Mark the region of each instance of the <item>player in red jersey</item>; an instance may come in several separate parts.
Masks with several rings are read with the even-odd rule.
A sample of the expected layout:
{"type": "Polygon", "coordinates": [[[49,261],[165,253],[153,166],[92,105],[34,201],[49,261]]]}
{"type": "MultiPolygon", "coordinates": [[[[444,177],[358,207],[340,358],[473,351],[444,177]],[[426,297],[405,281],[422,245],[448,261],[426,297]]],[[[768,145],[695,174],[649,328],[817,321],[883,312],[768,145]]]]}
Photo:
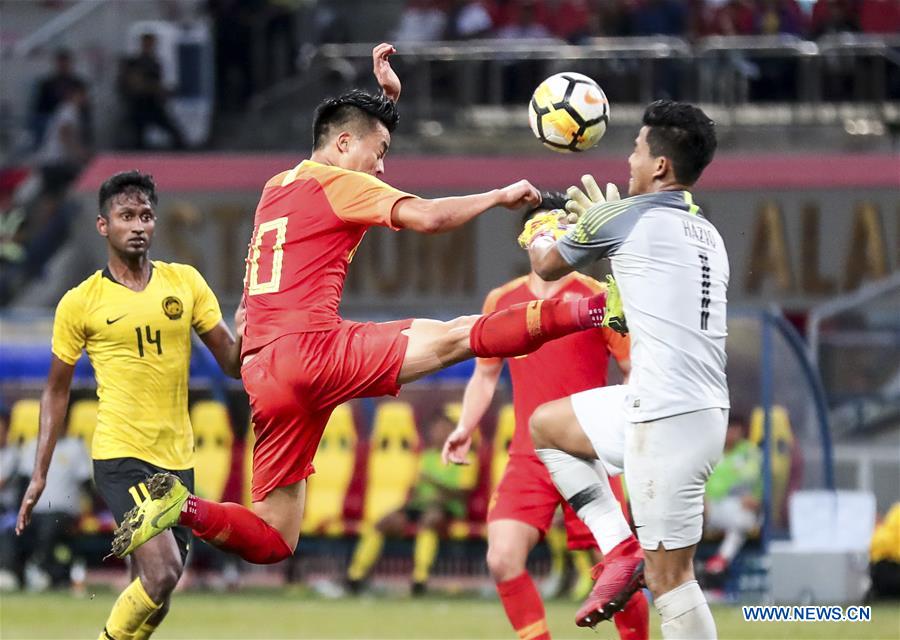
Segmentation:
{"type": "MultiPolygon", "coordinates": [[[[507,359],[511,375],[516,426],[509,452],[509,462],[492,498],[488,514],[488,540],[487,563],[508,618],[521,639],[544,640],[550,638],[541,597],[525,566],[528,554],[550,527],[557,505],[563,505],[569,549],[595,549],[596,545],[592,533],[556,489],[546,468],[536,455],[529,431],[529,418],[536,408],[544,403],[592,388],[605,386],[607,381],[608,355],[612,354],[624,375],[629,371],[629,340],[607,327],[577,333],[548,343],[526,356],[507,359]]],[[[479,358],[465,391],[459,425],[445,442],[443,456],[445,463],[464,464],[472,441],[472,434],[492,401],[504,362],[503,358],[479,358]]],[[[488,313],[537,298],[566,300],[584,298],[603,293],[606,286],[577,272],[555,282],[545,282],[532,272],[491,291],[485,300],[483,312],[488,313]]],[[[647,602],[639,591],[628,606],[614,618],[622,640],[647,640],[649,630],[647,602]]],[[[524,214],[523,225],[536,215],[565,207],[564,194],[544,193],[541,205],[524,214]]],[[[613,534],[631,535],[627,522],[621,517],[613,519],[613,534]]],[[[620,480],[617,476],[609,481],[612,489],[625,510],[620,480]]]]}
{"type": "Polygon", "coordinates": [[[377,178],[384,170],[384,161],[398,117],[395,104],[401,86],[387,59],[394,47],[384,43],[373,50],[375,74],[385,94],[376,96],[357,90],[323,103],[315,114],[312,158],[268,180],[258,204],[245,275],[246,324],[242,354],[242,377],[249,396],[256,439],[253,456],[252,511],[238,504],[210,502],[189,494],[173,475],[157,474],[146,482],[150,496],[117,530],[112,551],[121,558],[166,528],[177,525],[190,526],[197,536],[254,563],[274,563],[291,555],[299,539],[307,477],[314,471],[311,463],[329,416],[336,406],[353,398],[398,394],[401,385],[473,356],[504,357],[529,353],[549,340],[602,324],[605,315],[604,296],[572,300],[533,301],[487,315],[461,317],[448,322],[414,319],[381,324],[344,321],[337,313],[348,266],[367,229],[376,225],[433,233],[453,229],[493,207],[536,206],[541,194],[526,180],[498,189],[474,195],[426,200],[394,189],[377,178]]]}

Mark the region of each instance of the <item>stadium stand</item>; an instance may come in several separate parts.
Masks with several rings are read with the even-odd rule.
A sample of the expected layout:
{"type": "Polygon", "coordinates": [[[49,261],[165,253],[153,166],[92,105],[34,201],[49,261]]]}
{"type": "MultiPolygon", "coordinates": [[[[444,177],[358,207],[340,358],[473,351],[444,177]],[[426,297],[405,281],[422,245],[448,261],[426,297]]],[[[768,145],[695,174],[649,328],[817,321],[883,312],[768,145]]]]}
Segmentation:
{"type": "Polygon", "coordinates": [[[376,409],[370,441],[363,519],[364,523],[375,523],[388,513],[402,506],[416,478],[419,441],[413,407],[406,402],[388,401],[380,403],[376,409]]]}
{"type": "Polygon", "coordinates": [[[345,404],[336,408],[327,424],[313,462],[316,472],[308,481],[306,502],[301,533],[305,535],[323,534],[330,536],[341,535],[345,530],[343,515],[345,502],[356,464],[358,438],[352,410],[349,405],[345,404]]]}
{"type": "Polygon", "coordinates": [[[10,414],[8,442],[16,446],[20,446],[38,436],[40,407],[40,402],[36,399],[20,399],[13,404],[10,414]]]}
{"type": "Polygon", "coordinates": [[[190,417],[194,432],[195,454],[195,484],[198,495],[211,500],[222,500],[230,473],[234,438],[231,422],[227,407],[221,402],[207,400],[195,402],[190,409],[190,417]]]}

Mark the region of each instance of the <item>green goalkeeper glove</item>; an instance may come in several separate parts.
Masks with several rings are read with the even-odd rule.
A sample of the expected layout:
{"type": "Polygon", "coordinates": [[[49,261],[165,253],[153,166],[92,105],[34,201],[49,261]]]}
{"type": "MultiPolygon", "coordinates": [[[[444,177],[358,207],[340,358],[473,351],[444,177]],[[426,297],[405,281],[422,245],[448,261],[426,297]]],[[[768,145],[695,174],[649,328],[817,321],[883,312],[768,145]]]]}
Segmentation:
{"type": "Polygon", "coordinates": [[[622,335],[626,335],[628,331],[627,323],[625,317],[618,285],[612,275],[607,275],[606,309],[604,315],[602,326],[607,327],[622,335]]]}

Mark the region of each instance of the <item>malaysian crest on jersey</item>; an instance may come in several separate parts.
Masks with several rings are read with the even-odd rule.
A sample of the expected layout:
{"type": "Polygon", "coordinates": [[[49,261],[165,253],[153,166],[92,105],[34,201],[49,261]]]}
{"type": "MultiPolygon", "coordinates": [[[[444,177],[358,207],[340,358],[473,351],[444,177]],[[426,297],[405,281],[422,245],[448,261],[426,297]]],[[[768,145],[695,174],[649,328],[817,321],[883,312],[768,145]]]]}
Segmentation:
{"type": "Polygon", "coordinates": [[[183,305],[180,299],[174,296],[167,296],[162,303],[162,307],[165,314],[170,320],[177,320],[181,318],[183,314],[183,305]]]}

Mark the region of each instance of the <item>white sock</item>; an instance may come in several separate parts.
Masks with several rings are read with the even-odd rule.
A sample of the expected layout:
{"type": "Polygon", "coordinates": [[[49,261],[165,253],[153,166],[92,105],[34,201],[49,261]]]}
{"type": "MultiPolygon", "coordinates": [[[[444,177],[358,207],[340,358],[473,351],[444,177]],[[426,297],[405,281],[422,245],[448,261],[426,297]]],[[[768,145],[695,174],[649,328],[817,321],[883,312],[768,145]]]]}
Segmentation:
{"type": "Polygon", "coordinates": [[[655,599],[655,605],[661,617],[661,627],[662,635],[665,640],[716,640],[717,634],[714,620],[703,593],[695,579],[681,585],[655,599]]]}
{"type": "Polygon", "coordinates": [[[633,536],[631,530],[622,512],[621,507],[610,486],[607,474],[601,465],[592,463],[562,451],[551,449],[539,449],[535,451],[550,473],[552,479],[559,491],[589,528],[602,552],[606,554],[623,541],[633,536]]]}

